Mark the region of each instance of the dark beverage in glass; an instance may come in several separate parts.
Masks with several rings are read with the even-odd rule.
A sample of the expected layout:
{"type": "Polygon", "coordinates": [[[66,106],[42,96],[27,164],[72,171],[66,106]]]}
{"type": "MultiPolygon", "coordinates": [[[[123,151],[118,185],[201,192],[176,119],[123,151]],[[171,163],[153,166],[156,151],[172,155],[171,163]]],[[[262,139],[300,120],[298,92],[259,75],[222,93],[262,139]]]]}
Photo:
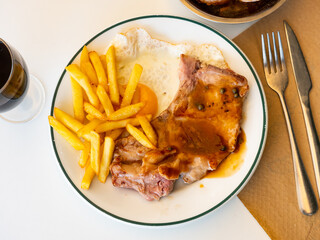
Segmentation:
{"type": "Polygon", "coordinates": [[[0,118],[6,121],[14,123],[21,123],[29,121],[35,118],[41,111],[44,105],[45,95],[44,88],[40,80],[33,75],[29,74],[27,66],[24,60],[17,50],[16,50],[2,39],[0,37],[0,118]]]}
{"type": "Polygon", "coordinates": [[[22,101],[26,94],[28,86],[29,79],[28,70],[26,65],[23,59],[17,51],[11,47],[0,38],[0,112],[5,112],[10,110],[16,106],[22,101]]]}

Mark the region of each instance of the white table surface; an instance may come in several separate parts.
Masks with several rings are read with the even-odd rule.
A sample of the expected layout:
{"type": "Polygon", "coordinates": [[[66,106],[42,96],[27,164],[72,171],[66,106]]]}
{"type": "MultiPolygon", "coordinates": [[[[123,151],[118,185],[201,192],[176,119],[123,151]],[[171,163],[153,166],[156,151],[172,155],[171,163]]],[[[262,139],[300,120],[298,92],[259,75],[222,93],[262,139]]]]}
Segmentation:
{"type": "Polygon", "coordinates": [[[81,198],[66,179],[58,165],[52,147],[47,117],[50,112],[51,103],[54,90],[62,71],[75,52],[89,39],[102,30],[120,21],[138,16],[160,14],[181,16],[196,20],[216,28],[232,38],[247,28],[251,24],[227,25],[212,23],[196,16],[192,13],[177,0],[96,0],[91,1],[79,0],[57,0],[53,1],[39,0],[20,1],[16,0],[0,0],[0,37],[7,41],[21,53],[28,65],[30,72],[37,76],[45,85],[46,95],[46,102],[43,110],[36,120],[23,124],[11,124],[0,119],[0,239],[92,239],[105,238],[129,239],[205,239],[270,239],[237,197],[235,197],[219,209],[199,219],[183,224],[167,227],[143,227],[118,221],[98,211],[81,198]]]}

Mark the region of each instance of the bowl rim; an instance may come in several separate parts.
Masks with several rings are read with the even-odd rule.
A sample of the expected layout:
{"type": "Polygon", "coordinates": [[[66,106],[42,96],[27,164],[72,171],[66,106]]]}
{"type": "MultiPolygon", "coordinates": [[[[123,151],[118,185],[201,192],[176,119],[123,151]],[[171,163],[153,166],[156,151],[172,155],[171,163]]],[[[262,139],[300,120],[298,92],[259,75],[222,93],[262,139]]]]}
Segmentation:
{"type": "Polygon", "coordinates": [[[213,15],[201,10],[193,5],[194,4],[191,4],[189,0],[180,0],[189,10],[201,17],[210,21],[215,22],[231,24],[245,23],[250,22],[261,19],[272,13],[282,6],[286,1],[287,0],[279,0],[276,4],[269,8],[264,11],[245,17],[239,18],[226,18],[213,15]]]}

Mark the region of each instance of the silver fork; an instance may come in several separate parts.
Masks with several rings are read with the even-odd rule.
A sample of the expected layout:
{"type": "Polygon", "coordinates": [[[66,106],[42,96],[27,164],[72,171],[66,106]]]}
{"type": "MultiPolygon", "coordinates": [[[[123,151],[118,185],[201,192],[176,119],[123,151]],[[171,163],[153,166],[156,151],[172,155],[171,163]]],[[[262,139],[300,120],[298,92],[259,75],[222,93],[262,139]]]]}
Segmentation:
{"type": "Polygon", "coordinates": [[[286,122],[291,146],[292,156],[294,171],[297,195],[299,207],[301,212],[306,215],[311,215],[315,213],[318,208],[316,199],[311,185],[304,166],[299,153],[296,142],[295,137],[292,126],[291,121],[286,104],[284,96],[284,92],[287,86],[288,82],[288,76],[279,30],[277,33],[280,59],[278,58],[278,54],[276,42],[275,35],[272,31],[273,49],[271,47],[270,38],[267,32],[267,38],[268,58],[265,45],[264,36],[262,33],[261,37],[262,49],[264,70],[267,82],[270,88],[274,90],[279,96],[286,122]]]}

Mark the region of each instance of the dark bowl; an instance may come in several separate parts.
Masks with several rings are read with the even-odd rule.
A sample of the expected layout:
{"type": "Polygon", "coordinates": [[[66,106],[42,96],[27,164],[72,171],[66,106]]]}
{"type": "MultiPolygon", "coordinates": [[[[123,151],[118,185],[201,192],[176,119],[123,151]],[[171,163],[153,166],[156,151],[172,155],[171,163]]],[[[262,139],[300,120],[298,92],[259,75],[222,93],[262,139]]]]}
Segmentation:
{"type": "Polygon", "coordinates": [[[231,24],[244,23],[253,21],[258,20],[270,14],[275,11],[284,4],[286,0],[280,0],[272,6],[266,9],[253,14],[245,17],[240,17],[230,18],[217,16],[207,12],[201,9],[194,4],[189,0],[180,0],[186,7],[194,13],[201,17],[214,22],[227,23],[231,24]]]}

